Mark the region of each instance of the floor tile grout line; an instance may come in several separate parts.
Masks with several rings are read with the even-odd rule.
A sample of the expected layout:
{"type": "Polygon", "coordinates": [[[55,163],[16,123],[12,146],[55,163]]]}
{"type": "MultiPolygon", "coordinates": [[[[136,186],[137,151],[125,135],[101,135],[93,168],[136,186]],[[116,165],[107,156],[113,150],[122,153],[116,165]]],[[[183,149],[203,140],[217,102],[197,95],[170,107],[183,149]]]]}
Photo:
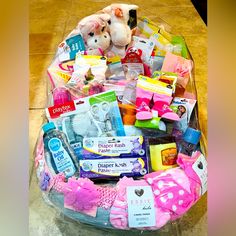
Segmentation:
{"type": "Polygon", "coordinates": [[[44,53],[46,52],[42,52],[38,53],[29,53],[29,56],[40,55],[55,55],[56,52],[44,53]]]}
{"type": "Polygon", "coordinates": [[[45,108],[40,107],[36,108],[38,107],[29,107],[29,110],[44,110],[45,108]]]}

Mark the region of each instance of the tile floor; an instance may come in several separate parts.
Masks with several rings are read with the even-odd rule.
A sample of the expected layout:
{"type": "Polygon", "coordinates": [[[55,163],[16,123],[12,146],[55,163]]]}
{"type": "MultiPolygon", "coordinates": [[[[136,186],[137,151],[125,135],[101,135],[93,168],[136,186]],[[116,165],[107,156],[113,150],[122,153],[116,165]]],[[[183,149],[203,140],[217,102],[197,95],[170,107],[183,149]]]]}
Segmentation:
{"type": "MultiPolygon", "coordinates": [[[[30,155],[29,161],[30,181],[29,224],[29,231],[32,236],[77,235],[81,236],[86,235],[96,236],[103,235],[120,235],[120,232],[115,231],[109,232],[97,229],[77,223],[68,218],[64,218],[53,208],[45,204],[43,200],[42,195],[37,185],[33,163],[33,152],[39,131],[41,125],[43,121],[43,109],[45,105],[47,93],[46,90],[46,69],[52,60],[57,46],[62,40],[76,25],[79,19],[96,11],[113,2],[106,0],[31,0],[30,5],[29,30],[30,51],[30,89],[29,93],[30,99],[29,115],[30,121],[29,125],[30,155]]],[[[207,28],[194,8],[190,0],[151,0],[147,1],[137,0],[132,0],[132,4],[137,4],[140,8],[138,12],[139,16],[147,16],[154,20],[159,17],[166,21],[171,26],[174,33],[178,33],[184,36],[195,63],[195,77],[198,94],[199,117],[201,128],[205,136],[207,136],[207,28]]],[[[177,222],[168,225],[158,232],[145,232],[144,235],[164,235],[203,236],[207,235],[207,196],[205,195],[182,219],[177,222]]],[[[127,234],[139,235],[135,233],[131,232],[127,234]]],[[[124,3],[129,1],[114,1],[124,3]]]]}

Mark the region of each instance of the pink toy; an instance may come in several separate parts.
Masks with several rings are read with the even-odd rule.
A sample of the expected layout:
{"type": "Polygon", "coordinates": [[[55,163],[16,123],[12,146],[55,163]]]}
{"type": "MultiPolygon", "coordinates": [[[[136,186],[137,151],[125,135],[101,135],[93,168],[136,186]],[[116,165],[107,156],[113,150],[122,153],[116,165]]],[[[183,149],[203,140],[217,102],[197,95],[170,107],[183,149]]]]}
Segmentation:
{"type": "Polygon", "coordinates": [[[93,14],[82,19],[79,23],[77,27],[80,31],[82,35],[88,50],[94,49],[98,49],[99,48],[104,51],[107,50],[110,45],[110,43],[111,39],[109,34],[107,31],[108,21],[110,20],[110,16],[107,14],[93,14]]]}
{"type": "Polygon", "coordinates": [[[125,53],[125,48],[131,41],[131,39],[132,31],[128,25],[129,15],[129,11],[138,9],[138,5],[120,4],[112,4],[109,6],[104,8],[102,11],[109,14],[111,18],[110,21],[109,29],[111,37],[111,40],[113,44],[110,50],[111,51],[115,54],[124,57],[125,53]]]}

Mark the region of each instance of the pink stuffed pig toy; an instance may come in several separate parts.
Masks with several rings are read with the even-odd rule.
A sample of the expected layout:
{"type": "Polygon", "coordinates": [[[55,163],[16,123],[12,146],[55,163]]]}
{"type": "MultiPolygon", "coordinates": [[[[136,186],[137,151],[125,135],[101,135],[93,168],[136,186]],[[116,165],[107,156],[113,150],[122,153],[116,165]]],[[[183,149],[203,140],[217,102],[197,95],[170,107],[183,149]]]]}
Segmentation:
{"type": "Polygon", "coordinates": [[[121,56],[122,57],[124,57],[125,53],[125,48],[131,41],[132,31],[129,26],[128,24],[129,18],[129,11],[138,9],[138,5],[120,4],[111,4],[110,6],[106,7],[102,10],[105,13],[109,14],[111,18],[109,22],[109,31],[111,36],[111,40],[113,45],[110,49],[110,51],[121,56]]]}
{"type": "Polygon", "coordinates": [[[87,48],[85,49],[89,50],[96,49],[100,49],[104,51],[108,49],[110,45],[111,41],[110,35],[107,31],[108,22],[110,19],[110,15],[106,14],[94,14],[84,18],[79,22],[77,27],[82,35],[86,46],[87,48]]]}

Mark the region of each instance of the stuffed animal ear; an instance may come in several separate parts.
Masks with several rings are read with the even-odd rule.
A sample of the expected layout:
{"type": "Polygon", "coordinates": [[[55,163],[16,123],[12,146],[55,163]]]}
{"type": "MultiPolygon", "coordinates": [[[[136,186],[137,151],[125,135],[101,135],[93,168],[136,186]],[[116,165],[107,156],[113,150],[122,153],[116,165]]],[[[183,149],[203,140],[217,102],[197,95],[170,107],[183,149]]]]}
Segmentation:
{"type": "Polygon", "coordinates": [[[111,14],[112,9],[111,6],[106,6],[108,7],[103,8],[103,10],[102,10],[104,13],[111,14]]]}
{"type": "Polygon", "coordinates": [[[132,5],[128,5],[128,9],[131,10],[137,10],[139,7],[136,5],[130,4],[132,5]]]}
{"type": "Polygon", "coordinates": [[[114,9],[114,13],[116,17],[123,17],[123,10],[122,9],[117,7],[117,8],[114,9]]]}
{"type": "Polygon", "coordinates": [[[99,15],[99,18],[104,21],[109,21],[111,18],[109,14],[104,13],[104,14],[99,15]]]}

